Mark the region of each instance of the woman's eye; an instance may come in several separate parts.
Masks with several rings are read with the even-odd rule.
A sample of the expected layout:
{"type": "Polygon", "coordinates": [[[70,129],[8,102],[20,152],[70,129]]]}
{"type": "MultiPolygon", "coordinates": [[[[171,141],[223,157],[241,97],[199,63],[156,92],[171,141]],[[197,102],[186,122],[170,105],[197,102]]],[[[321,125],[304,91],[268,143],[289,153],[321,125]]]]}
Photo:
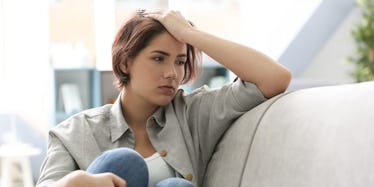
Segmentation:
{"type": "Polygon", "coordinates": [[[179,65],[183,65],[187,62],[183,61],[177,61],[175,62],[179,65]]]}
{"type": "Polygon", "coordinates": [[[158,62],[161,62],[165,59],[162,57],[155,57],[152,59],[158,62]]]}

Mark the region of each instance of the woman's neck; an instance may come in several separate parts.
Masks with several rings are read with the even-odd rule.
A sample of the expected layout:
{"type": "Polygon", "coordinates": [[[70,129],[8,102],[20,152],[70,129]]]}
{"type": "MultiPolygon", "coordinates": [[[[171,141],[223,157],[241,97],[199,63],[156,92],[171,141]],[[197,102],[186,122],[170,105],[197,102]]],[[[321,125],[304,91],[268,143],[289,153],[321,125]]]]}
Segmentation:
{"type": "Polygon", "coordinates": [[[138,97],[135,97],[129,94],[128,94],[124,91],[121,96],[121,105],[123,114],[129,126],[134,126],[132,127],[139,126],[145,126],[147,122],[147,120],[158,108],[158,106],[154,105],[153,105],[138,97]]]}

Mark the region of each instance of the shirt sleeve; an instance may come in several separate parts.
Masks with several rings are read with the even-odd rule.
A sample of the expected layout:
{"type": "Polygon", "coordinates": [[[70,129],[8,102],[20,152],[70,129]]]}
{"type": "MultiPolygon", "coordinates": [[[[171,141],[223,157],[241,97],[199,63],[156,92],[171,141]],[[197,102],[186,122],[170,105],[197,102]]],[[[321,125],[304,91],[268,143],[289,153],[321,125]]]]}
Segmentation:
{"type": "Polygon", "coordinates": [[[49,185],[60,179],[69,173],[73,171],[78,169],[78,167],[74,160],[70,154],[62,143],[52,131],[49,134],[47,155],[41,167],[41,172],[36,187],[44,187],[49,185]]]}
{"type": "Polygon", "coordinates": [[[201,154],[203,161],[208,162],[216,144],[222,135],[231,124],[239,117],[243,114],[266,100],[266,99],[262,93],[255,84],[243,81],[239,79],[234,82],[219,89],[213,90],[209,90],[209,88],[205,86],[186,96],[187,111],[186,112],[187,122],[190,126],[191,132],[195,146],[199,147],[199,153],[201,154]]]}

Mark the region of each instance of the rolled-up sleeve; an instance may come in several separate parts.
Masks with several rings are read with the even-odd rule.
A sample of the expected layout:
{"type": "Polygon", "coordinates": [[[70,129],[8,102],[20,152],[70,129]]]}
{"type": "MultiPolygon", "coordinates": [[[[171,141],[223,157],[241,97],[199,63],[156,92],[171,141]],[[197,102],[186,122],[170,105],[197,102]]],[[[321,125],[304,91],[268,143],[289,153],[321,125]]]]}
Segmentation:
{"type": "MultiPolygon", "coordinates": [[[[240,111],[244,111],[244,112],[249,110],[261,103],[265,101],[266,99],[263,94],[258,88],[255,84],[248,82],[238,80],[233,83],[231,88],[232,90],[232,94],[233,98],[236,102],[237,106],[239,106],[238,110],[240,111]]],[[[233,106],[235,105],[234,103],[233,106]]]]}

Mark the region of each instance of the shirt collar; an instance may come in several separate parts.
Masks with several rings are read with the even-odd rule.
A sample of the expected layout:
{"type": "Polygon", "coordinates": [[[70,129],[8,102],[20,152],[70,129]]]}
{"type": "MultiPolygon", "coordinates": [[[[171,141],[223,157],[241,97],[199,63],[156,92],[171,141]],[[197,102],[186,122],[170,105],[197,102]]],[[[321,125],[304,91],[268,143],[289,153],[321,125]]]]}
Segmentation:
{"type": "Polygon", "coordinates": [[[164,127],[165,125],[165,110],[166,106],[160,106],[156,111],[151,117],[152,119],[152,116],[155,120],[157,125],[161,126],[159,127],[164,127]]]}
{"type": "MultiPolygon", "coordinates": [[[[122,92],[121,92],[114,103],[113,104],[110,110],[110,119],[111,137],[111,141],[114,142],[118,140],[129,128],[128,124],[125,119],[123,115],[121,103],[121,98],[122,92]]],[[[160,127],[164,127],[165,125],[165,108],[168,106],[162,106],[158,108],[154,114],[152,114],[150,118],[156,119],[155,120],[156,124],[160,126],[160,127]]]]}

